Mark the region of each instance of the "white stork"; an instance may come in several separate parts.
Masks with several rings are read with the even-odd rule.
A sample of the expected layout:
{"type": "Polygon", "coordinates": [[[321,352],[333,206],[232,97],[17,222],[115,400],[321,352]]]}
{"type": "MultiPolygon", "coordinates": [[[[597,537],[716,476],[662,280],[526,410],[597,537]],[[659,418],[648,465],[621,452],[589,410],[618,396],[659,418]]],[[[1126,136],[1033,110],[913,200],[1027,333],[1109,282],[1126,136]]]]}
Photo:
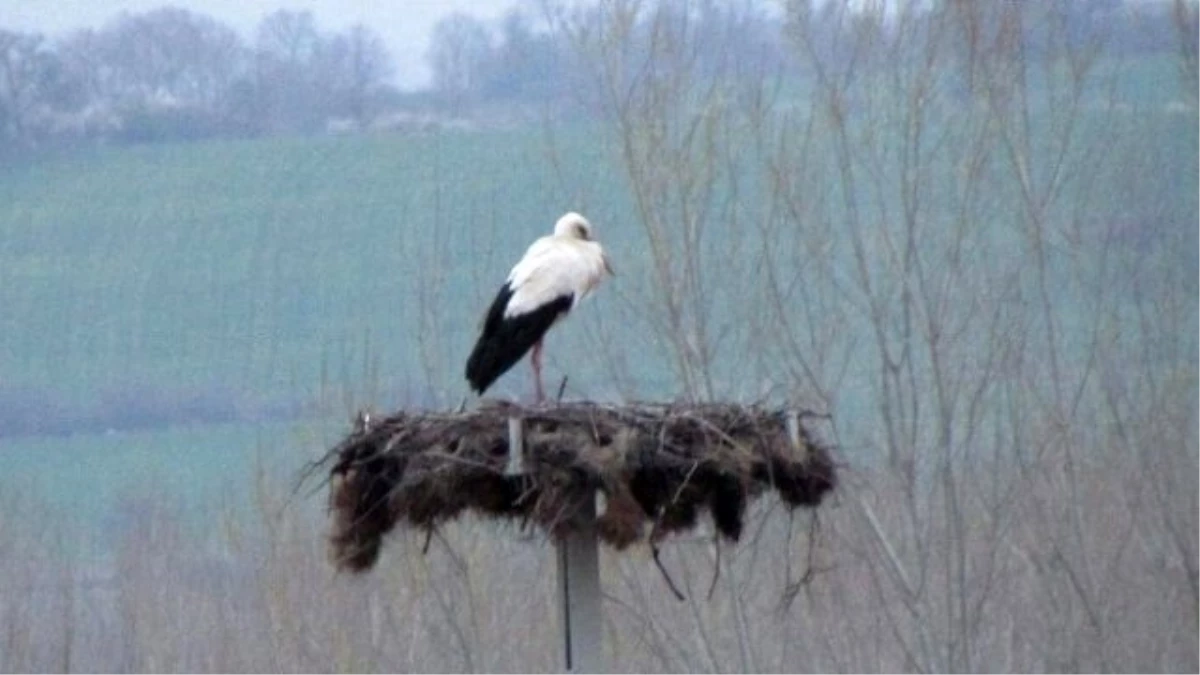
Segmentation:
{"type": "Polygon", "coordinates": [[[529,247],[524,256],[512,269],[488,310],[481,333],[466,364],[466,377],[474,391],[481,394],[532,348],[531,362],[534,374],[537,401],[545,400],[541,377],[541,353],[543,337],[551,327],[597,287],[604,277],[613,273],[602,247],[592,239],[591,224],[578,213],[568,212],[556,221],[553,235],[539,238],[529,247]]]}

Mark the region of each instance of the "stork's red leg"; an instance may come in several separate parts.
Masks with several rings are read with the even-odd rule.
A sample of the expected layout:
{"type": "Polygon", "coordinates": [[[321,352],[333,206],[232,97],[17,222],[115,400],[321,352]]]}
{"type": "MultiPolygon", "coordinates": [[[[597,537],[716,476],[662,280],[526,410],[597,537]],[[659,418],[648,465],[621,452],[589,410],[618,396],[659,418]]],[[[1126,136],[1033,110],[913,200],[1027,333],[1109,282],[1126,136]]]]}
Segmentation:
{"type": "Polygon", "coordinates": [[[531,357],[531,362],[534,373],[535,382],[536,400],[539,404],[545,400],[541,377],[541,357],[542,341],[539,339],[533,347],[531,357]]]}

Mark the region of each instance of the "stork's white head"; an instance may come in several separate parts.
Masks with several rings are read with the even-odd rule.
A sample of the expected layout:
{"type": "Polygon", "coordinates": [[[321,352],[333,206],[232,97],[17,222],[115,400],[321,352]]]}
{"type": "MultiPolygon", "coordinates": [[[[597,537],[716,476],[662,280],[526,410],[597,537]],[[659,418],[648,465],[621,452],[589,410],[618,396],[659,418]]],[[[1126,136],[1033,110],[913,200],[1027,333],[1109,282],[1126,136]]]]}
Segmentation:
{"type": "Polygon", "coordinates": [[[592,230],[589,221],[581,215],[575,212],[568,212],[558,219],[555,225],[554,232],[554,236],[575,238],[588,241],[592,240],[592,230]]]}

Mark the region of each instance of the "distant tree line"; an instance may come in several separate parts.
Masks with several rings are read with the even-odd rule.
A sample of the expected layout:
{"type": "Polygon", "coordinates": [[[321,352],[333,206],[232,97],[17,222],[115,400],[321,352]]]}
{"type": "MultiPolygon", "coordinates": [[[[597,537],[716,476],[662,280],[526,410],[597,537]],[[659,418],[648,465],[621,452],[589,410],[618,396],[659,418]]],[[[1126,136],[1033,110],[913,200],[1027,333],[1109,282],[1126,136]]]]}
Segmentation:
{"type": "Polygon", "coordinates": [[[394,62],[379,35],[359,24],[337,34],[320,31],[310,12],[277,11],[262,19],[250,44],[229,27],[209,17],[180,8],[166,7],[139,14],[123,14],[101,28],[80,30],[52,44],[43,37],[0,29],[0,142],[10,150],[30,149],[60,142],[103,138],[126,143],[282,133],[306,133],[320,130],[329,118],[368,119],[397,95],[390,83],[394,62]]]}
{"type": "MultiPolygon", "coordinates": [[[[540,16],[515,8],[495,24],[458,12],[436,23],[426,58],[433,75],[429,91],[404,94],[392,84],[395,62],[379,35],[361,24],[333,34],[319,29],[310,12],[279,10],[264,17],[249,40],[214,18],[172,6],[137,14],[123,13],[101,28],[81,30],[53,42],[40,35],[0,29],[0,156],[86,140],[131,143],[362,129],[384,116],[422,108],[448,115],[468,115],[492,104],[559,104],[584,115],[594,111],[596,96],[581,84],[589,80],[570,36],[551,29],[556,11],[568,11],[547,0],[540,16]]],[[[753,64],[740,78],[794,73],[795,56],[786,48],[786,15],[806,14],[819,30],[817,61],[836,64],[852,49],[861,26],[836,19],[832,3],[789,0],[784,14],[769,0],[660,3],[687,26],[701,71],[722,72],[721,63],[753,64]]],[[[1119,0],[1063,0],[1059,3],[1072,40],[1105,40],[1108,52],[1151,52],[1179,50],[1179,8],[1189,4],[1183,0],[1140,8],[1134,21],[1119,0]]],[[[662,76],[644,57],[661,34],[632,11],[626,59],[631,77],[662,76]]],[[[887,22],[887,17],[867,2],[857,16],[857,23],[887,22]]],[[[575,6],[571,11],[600,13],[602,6],[575,6]]],[[[1036,27],[1029,27],[1030,50],[1037,50],[1036,27]]],[[[1194,27],[1182,48],[1195,52],[1194,27]]]]}
{"type": "MultiPolygon", "coordinates": [[[[507,101],[538,102],[559,101],[590,109],[597,99],[582,85],[589,80],[571,37],[547,27],[559,9],[547,6],[549,17],[534,18],[518,10],[511,11],[494,27],[475,17],[459,12],[440,20],[434,29],[428,59],[433,74],[432,93],[442,105],[454,111],[481,104],[507,101]]],[[[754,63],[754,70],[745,75],[758,76],[781,73],[787,68],[789,59],[783,39],[782,18],[771,13],[772,2],[757,0],[727,2],[707,1],[690,3],[660,2],[661,7],[682,23],[689,23],[694,41],[689,47],[697,53],[704,70],[715,74],[722,62],[754,63]]],[[[646,21],[646,14],[630,11],[628,66],[650,75],[654,65],[646,62],[650,44],[661,37],[656,26],[646,21]]],[[[597,25],[605,8],[600,3],[576,9],[593,17],[597,25]]]]}

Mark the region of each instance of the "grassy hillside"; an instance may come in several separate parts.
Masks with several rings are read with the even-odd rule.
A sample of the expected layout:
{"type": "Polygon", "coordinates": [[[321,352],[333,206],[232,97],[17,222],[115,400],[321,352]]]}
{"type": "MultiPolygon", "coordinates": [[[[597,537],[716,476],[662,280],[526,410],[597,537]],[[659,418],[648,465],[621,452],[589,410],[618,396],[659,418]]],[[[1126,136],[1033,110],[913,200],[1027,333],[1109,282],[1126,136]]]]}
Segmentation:
{"type": "MultiPolygon", "coordinates": [[[[419,394],[421,372],[415,342],[421,321],[420,306],[425,288],[449,286],[454,302],[430,308],[449,332],[437,336],[439,349],[465,353],[486,296],[530,239],[546,231],[562,210],[587,207],[568,197],[544,156],[538,132],[430,137],[368,137],[209,143],[113,150],[44,162],[0,174],[0,377],[0,388],[37,390],[68,406],[175,397],[195,405],[224,397],[253,406],[314,396],[324,367],[331,378],[348,365],[360,366],[365,348],[379,357],[380,381],[387,387],[419,394]]],[[[596,163],[583,158],[567,167],[577,173],[568,182],[602,175],[596,163]]]]}
{"type": "MultiPolygon", "coordinates": [[[[655,281],[646,269],[645,236],[631,216],[626,179],[612,149],[595,129],[556,131],[553,155],[542,130],[417,136],[373,136],[202,143],[103,150],[9,169],[0,174],[0,417],[0,428],[12,433],[208,422],[286,415],[319,396],[352,388],[376,403],[420,402],[454,404],[467,392],[458,372],[487,301],[513,260],[567,208],[590,215],[623,275],[595,301],[603,313],[655,281]]],[[[1089,194],[1111,204],[1092,204],[1065,219],[1124,222],[1125,245],[1136,246],[1148,236],[1194,243],[1194,230],[1182,225],[1195,210],[1195,114],[1169,114],[1155,106],[1120,113],[1121,135],[1140,134],[1138,160],[1153,170],[1128,171],[1116,164],[1099,167],[1089,194]]],[[[667,392],[670,363],[632,346],[625,349],[646,393],[667,392]]],[[[553,369],[566,354],[589,353],[587,322],[563,324],[547,355],[553,369]]],[[[577,392],[605,395],[600,359],[585,359],[567,367],[577,392]]],[[[1020,227],[1001,185],[988,191],[997,223],[986,227],[1020,227]]],[[[754,179],[734,207],[743,223],[757,218],[754,179]]],[[[720,265],[724,240],[741,234],[718,228],[709,239],[713,265],[720,265]]],[[[498,391],[524,392],[526,372],[502,379],[498,391]]],[[[655,337],[638,330],[621,335],[636,345],[653,346],[655,337]]],[[[1194,246],[1173,247],[1181,263],[1195,267],[1194,246]]]]}

